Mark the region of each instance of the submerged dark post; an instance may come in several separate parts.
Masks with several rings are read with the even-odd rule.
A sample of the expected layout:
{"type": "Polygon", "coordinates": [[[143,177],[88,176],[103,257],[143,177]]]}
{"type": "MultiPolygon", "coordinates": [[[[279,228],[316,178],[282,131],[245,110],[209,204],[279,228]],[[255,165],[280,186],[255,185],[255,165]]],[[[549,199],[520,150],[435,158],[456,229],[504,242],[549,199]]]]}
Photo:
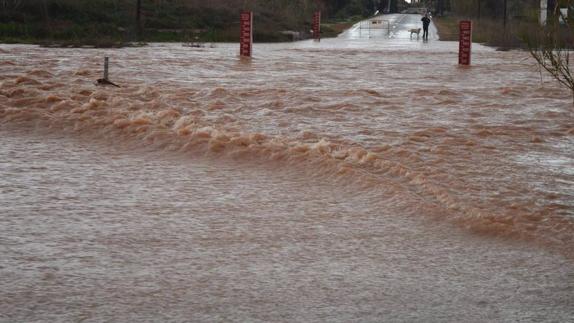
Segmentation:
{"type": "Polygon", "coordinates": [[[321,15],[321,11],[316,11],[313,15],[313,37],[316,41],[320,41],[320,33],[321,15]]]}
{"type": "Polygon", "coordinates": [[[120,86],[114,83],[109,80],[109,57],[105,57],[104,60],[104,73],[103,78],[101,78],[96,81],[96,85],[101,86],[106,86],[110,85],[111,86],[120,87],[120,86]]]}
{"type": "Polygon", "coordinates": [[[252,57],[253,27],[253,13],[249,11],[244,11],[241,13],[240,20],[241,33],[240,38],[240,56],[245,57],[252,57]]]}
{"type": "Polygon", "coordinates": [[[104,66],[104,74],[103,76],[104,80],[109,80],[109,57],[105,57],[104,66]]]}
{"type": "Polygon", "coordinates": [[[472,21],[460,21],[459,28],[459,65],[470,65],[471,59],[472,30],[472,21]]]}

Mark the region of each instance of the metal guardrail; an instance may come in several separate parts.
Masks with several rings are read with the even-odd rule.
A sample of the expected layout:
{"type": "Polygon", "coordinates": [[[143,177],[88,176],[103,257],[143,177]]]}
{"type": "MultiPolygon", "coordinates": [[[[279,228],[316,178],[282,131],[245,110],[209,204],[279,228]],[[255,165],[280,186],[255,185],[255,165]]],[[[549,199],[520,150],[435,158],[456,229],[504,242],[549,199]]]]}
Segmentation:
{"type": "Polygon", "coordinates": [[[379,30],[386,29],[387,31],[387,36],[390,35],[390,21],[381,19],[370,19],[365,21],[361,21],[359,24],[359,31],[361,34],[363,30],[367,30],[370,37],[372,29],[373,30],[379,30]],[[386,27],[385,29],[385,25],[386,23],[386,27]]]}

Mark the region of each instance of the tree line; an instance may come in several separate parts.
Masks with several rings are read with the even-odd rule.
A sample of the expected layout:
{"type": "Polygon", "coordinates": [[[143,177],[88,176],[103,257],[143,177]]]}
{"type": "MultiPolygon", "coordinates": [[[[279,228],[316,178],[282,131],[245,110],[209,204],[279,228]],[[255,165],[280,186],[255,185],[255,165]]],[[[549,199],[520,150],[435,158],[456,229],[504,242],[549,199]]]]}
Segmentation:
{"type": "MultiPolygon", "coordinates": [[[[536,19],[540,18],[541,0],[427,0],[429,1],[421,0],[420,2],[435,10],[439,14],[449,13],[454,15],[480,19],[482,18],[493,19],[536,19]]],[[[571,18],[574,13],[574,6],[571,0],[547,0],[548,4],[548,8],[555,8],[556,6],[564,8],[570,7],[569,14],[571,18]]],[[[553,10],[549,10],[548,15],[553,17],[553,10]]]]}
{"type": "MultiPolygon", "coordinates": [[[[412,5],[403,0],[198,0],[0,0],[0,42],[45,39],[76,39],[82,42],[84,38],[99,39],[117,39],[132,40],[141,37],[149,41],[179,41],[192,37],[199,37],[205,40],[218,41],[227,41],[236,40],[237,18],[239,11],[245,9],[254,11],[258,26],[255,37],[260,41],[284,40],[278,31],[285,30],[304,31],[309,29],[313,11],[322,9],[324,20],[335,20],[358,19],[370,16],[377,12],[397,12],[409,6],[425,7],[438,16],[449,14],[476,19],[507,19],[536,20],[539,14],[540,0],[411,0],[412,5]]],[[[549,0],[549,2],[566,2],[570,0],[549,0]]]]}
{"type": "Polygon", "coordinates": [[[312,13],[316,10],[322,10],[324,19],[346,19],[350,17],[363,17],[372,15],[374,10],[388,0],[203,0],[0,0],[0,41],[9,41],[47,39],[80,39],[89,38],[134,39],[140,36],[150,41],[181,40],[191,34],[212,40],[235,40],[237,19],[240,10],[253,10],[259,26],[254,37],[264,41],[283,40],[277,38],[280,30],[309,30],[312,13]]]}

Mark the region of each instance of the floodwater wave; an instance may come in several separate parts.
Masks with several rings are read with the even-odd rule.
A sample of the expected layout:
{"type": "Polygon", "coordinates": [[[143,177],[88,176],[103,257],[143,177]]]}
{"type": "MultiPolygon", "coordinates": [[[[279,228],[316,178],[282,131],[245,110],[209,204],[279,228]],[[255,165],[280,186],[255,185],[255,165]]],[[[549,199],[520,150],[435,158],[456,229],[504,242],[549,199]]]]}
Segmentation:
{"type": "MultiPolygon", "coordinates": [[[[26,64],[4,64],[0,87],[0,119],[3,124],[47,127],[56,131],[89,134],[99,138],[128,140],[170,151],[186,152],[215,158],[254,159],[298,167],[323,176],[340,178],[341,183],[394,188],[397,195],[406,194],[417,198],[417,209],[439,206],[435,215],[474,231],[537,241],[567,251],[574,245],[574,213],[572,189],[564,191],[531,187],[537,182],[560,179],[566,186],[572,181],[573,155],[567,149],[572,147],[573,138],[572,109],[554,87],[541,87],[531,83],[532,69],[524,63],[510,64],[508,70],[520,75],[509,84],[493,85],[488,73],[505,73],[499,64],[478,66],[476,73],[484,76],[471,87],[460,85],[454,77],[468,78],[454,67],[445,68],[435,76],[437,84],[423,90],[410,74],[381,76],[382,83],[393,82],[390,87],[370,88],[366,82],[372,81],[360,59],[348,61],[347,55],[366,57],[374,51],[331,51],[332,55],[343,57],[341,62],[362,70],[347,69],[341,72],[336,69],[311,78],[304,72],[324,51],[296,48],[291,50],[310,57],[299,61],[290,61],[271,48],[270,59],[258,59],[251,62],[224,62],[220,51],[212,61],[195,55],[185,67],[199,70],[200,83],[188,84],[191,76],[179,71],[181,61],[177,57],[165,60],[172,63],[150,71],[148,82],[140,74],[120,79],[123,87],[118,89],[96,87],[91,83],[98,75],[97,64],[85,60],[80,68],[63,68],[54,49],[47,58],[36,48],[15,46],[6,51],[27,60],[26,64]],[[533,163],[528,161],[534,149],[539,154],[548,153],[548,164],[563,162],[563,167],[551,167],[538,178],[531,174],[533,163]],[[345,83],[345,78],[355,78],[354,85],[335,91],[327,85],[333,82],[345,83]],[[242,72],[256,80],[248,86],[243,85],[242,72]],[[221,71],[227,68],[237,71],[224,77],[221,71]],[[425,117],[434,113],[440,116],[425,123],[425,117]],[[526,115],[515,120],[509,118],[522,112],[526,115]],[[167,70],[171,75],[170,81],[163,81],[167,70]],[[260,72],[271,74],[259,81],[260,72]],[[274,73],[279,81],[272,83],[274,73]]],[[[403,62],[403,51],[385,53],[390,59],[389,66],[403,62]]],[[[184,55],[178,48],[158,49],[165,55],[184,55]]],[[[124,61],[134,60],[133,50],[123,50],[124,61]]],[[[415,74],[421,66],[405,67],[415,74]]],[[[72,56],[81,58],[83,51],[75,51],[72,56]]],[[[385,74],[382,69],[373,74],[385,74]]]]}
{"type": "Polygon", "coordinates": [[[193,49],[176,44],[152,44],[148,47],[117,49],[47,49],[34,46],[0,45],[0,322],[67,321],[236,321],[240,322],[461,321],[566,321],[574,316],[574,152],[574,113],[570,95],[542,73],[526,52],[498,52],[474,43],[472,67],[457,67],[457,43],[437,42],[433,26],[429,43],[409,38],[408,28],[420,25],[420,15],[385,15],[394,30],[366,32],[354,27],[336,39],[278,44],[255,44],[253,59],[238,59],[236,43],[193,49]],[[99,87],[93,83],[100,78],[104,57],[110,57],[110,77],[120,88],[99,87]]]}

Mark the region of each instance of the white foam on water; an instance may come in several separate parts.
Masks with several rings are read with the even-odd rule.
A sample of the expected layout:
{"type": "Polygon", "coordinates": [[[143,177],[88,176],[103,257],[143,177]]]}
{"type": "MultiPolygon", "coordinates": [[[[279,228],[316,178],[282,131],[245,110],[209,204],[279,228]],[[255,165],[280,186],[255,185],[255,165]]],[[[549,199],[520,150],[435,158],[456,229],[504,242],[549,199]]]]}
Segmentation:
{"type": "Polygon", "coordinates": [[[53,49],[3,44],[0,65],[1,197],[3,291],[0,295],[2,320],[120,320],[347,321],[357,319],[456,321],[463,316],[473,320],[565,320],[573,315],[573,272],[571,247],[574,243],[573,112],[570,95],[549,79],[541,79],[534,62],[524,52],[498,52],[476,45],[471,68],[458,68],[455,43],[418,43],[398,34],[399,41],[345,38],[288,44],[255,45],[253,61],[238,60],[234,43],[194,51],[174,43],[116,50],[53,49]],[[122,88],[96,88],[104,56],[111,56],[110,78],[122,88]]]}

